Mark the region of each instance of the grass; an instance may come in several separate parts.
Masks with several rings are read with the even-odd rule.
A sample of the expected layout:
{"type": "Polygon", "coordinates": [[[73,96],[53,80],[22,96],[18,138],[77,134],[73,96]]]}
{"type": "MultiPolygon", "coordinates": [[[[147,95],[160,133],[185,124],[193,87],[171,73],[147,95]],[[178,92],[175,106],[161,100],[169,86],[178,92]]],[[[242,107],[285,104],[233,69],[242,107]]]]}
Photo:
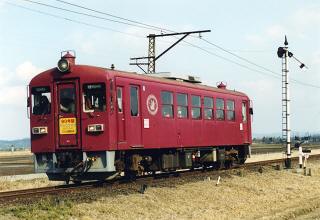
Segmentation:
{"type": "Polygon", "coordinates": [[[60,200],[57,198],[51,198],[47,197],[42,199],[38,202],[29,204],[11,205],[4,207],[0,207],[0,217],[5,215],[9,216],[13,216],[19,219],[65,219],[73,215],[71,210],[72,202],[68,200],[60,200]]]}
{"type": "Polygon", "coordinates": [[[262,174],[258,172],[245,170],[243,175],[231,170],[219,174],[214,174],[207,172],[200,173],[195,177],[170,178],[147,182],[148,187],[144,195],[137,192],[141,186],[137,184],[111,186],[83,191],[62,196],[45,197],[40,200],[27,203],[22,201],[18,204],[9,204],[0,206],[0,218],[11,219],[214,219],[290,219],[298,217],[301,219],[320,218],[320,191],[319,187],[320,177],[320,163],[316,161],[309,161],[308,166],[313,169],[312,176],[305,176],[300,173],[287,170],[276,171],[271,167],[265,167],[262,174]],[[216,187],[217,175],[221,175],[221,183],[216,187]]]}

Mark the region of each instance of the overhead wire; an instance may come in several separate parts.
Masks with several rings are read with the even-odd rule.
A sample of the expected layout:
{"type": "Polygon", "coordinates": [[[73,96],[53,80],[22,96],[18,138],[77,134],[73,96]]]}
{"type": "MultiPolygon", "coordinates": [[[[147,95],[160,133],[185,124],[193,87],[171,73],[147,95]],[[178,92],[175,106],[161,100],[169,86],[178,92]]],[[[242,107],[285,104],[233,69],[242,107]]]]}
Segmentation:
{"type": "MultiPolygon", "coordinates": [[[[282,75],[274,71],[262,66],[255,63],[234,53],[226,49],[222,48],[222,47],[207,40],[202,38],[201,40],[202,40],[209,44],[218,48],[223,51],[236,57],[239,59],[240,59],[247,62],[264,70],[277,75],[282,76],[282,75]]],[[[320,88],[320,86],[319,86],[312,84],[300,81],[295,79],[291,79],[292,82],[306,86],[312,87],[315,88],[320,88]]]]}
{"type": "Polygon", "coordinates": [[[69,21],[70,22],[76,23],[96,28],[110,31],[118,33],[135,37],[140,38],[145,38],[144,36],[138,35],[120,31],[115,29],[109,28],[104,26],[96,25],[89,23],[84,22],[73,19],[72,19],[54,14],[46,12],[41,11],[36,9],[33,9],[20,5],[6,1],[4,1],[5,3],[15,7],[21,8],[26,10],[49,16],[60,19],[69,21]]]}
{"type": "Polygon", "coordinates": [[[147,24],[142,22],[137,21],[118,16],[108,13],[100,11],[83,6],[76,4],[61,0],[55,0],[55,1],[69,5],[83,9],[100,14],[106,15],[108,16],[122,20],[128,21],[129,22],[134,23],[148,27],[153,28],[151,29],[156,29],[168,32],[174,32],[174,31],[167,29],[159,27],[152,25],[147,24]]]}
{"type": "MultiPolygon", "coordinates": [[[[61,0],[54,0],[61,3],[66,4],[93,12],[113,17],[119,19],[124,20],[129,22],[116,21],[116,20],[85,13],[63,8],[31,0],[21,0],[23,1],[36,4],[69,12],[77,14],[95,18],[109,21],[146,29],[159,31],[164,32],[173,32],[175,31],[160,27],[159,27],[130,19],[125,18],[93,9],[83,6],[65,1],[61,0]]],[[[246,66],[248,65],[241,64],[225,57],[212,52],[204,48],[191,43],[187,41],[184,41],[186,44],[192,47],[197,48],[209,54],[242,67],[261,74],[268,75],[274,77],[280,78],[282,75],[261,65],[255,63],[226,49],[203,38],[199,38],[203,41],[239,59],[257,67],[262,69],[268,73],[246,66]]],[[[39,13],[61,18],[65,20],[93,27],[100,28],[111,31],[114,31],[120,33],[137,37],[138,36],[129,33],[123,32],[109,28],[88,23],[79,21],[72,19],[59,16],[37,10],[35,10],[21,6],[18,6],[29,10],[38,12],[39,13]]],[[[311,84],[292,79],[293,82],[299,84],[315,88],[320,88],[320,86],[318,86],[311,84]]]]}
{"type": "Polygon", "coordinates": [[[157,30],[158,32],[158,29],[143,26],[131,23],[124,22],[99,16],[94,15],[81,12],[68,9],[59,7],[58,6],[54,6],[49,4],[42,3],[37,1],[27,0],[20,0],[23,1],[39,5],[43,6],[60,10],[73,13],[75,14],[82,15],[89,17],[90,17],[107,21],[123,24],[137,27],[152,30],[157,30]]]}
{"type": "MultiPolygon", "coordinates": [[[[55,6],[31,0],[20,0],[27,2],[36,4],[60,10],[67,11],[73,13],[87,16],[99,19],[107,20],[110,21],[124,24],[128,25],[132,25],[141,28],[146,28],[146,27],[141,26],[137,26],[137,25],[124,22],[119,22],[114,20],[85,13],[75,11],[55,6]]],[[[152,30],[156,29],[156,30],[160,31],[165,31],[174,32],[174,31],[159,27],[150,25],[136,21],[130,19],[126,19],[121,17],[112,15],[113,14],[106,13],[75,4],[71,3],[61,0],[55,0],[55,1],[63,3],[87,10],[106,15],[125,20],[129,21],[133,23],[139,23],[139,24],[147,26],[152,27],[152,30]]],[[[256,70],[247,66],[231,60],[229,59],[214,53],[203,48],[193,44],[186,41],[185,42],[185,43],[191,46],[199,49],[206,52],[207,53],[217,57],[224,60],[240,66],[244,68],[248,69],[252,71],[259,71],[259,73],[263,73],[261,71],[257,70],[256,70]]],[[[256,65],[259,67],[261,66],[256,65]]],[[[151,29],[149,28],[147,28],[147,29],[151,29]]],[[[255,63],[250,63],[253,64],[255,63]]]]}
{"type": "MultiPolygon", "coordinates": [[[[165,29],[167,28],[159,27],[155,26],[144,23],[130,19],[125,18],[108,13],[103,12],[83,6],[65,1],[63,0],[55,0],[55,1],[66,4],[83,9],[91,11],[97,13],[109,16],[123,20],[154,28],[164,32],[174,32],[173,30],[165,29]]],[[[261,65],[255,63],[249,60],[230,51],[201,37],[200,39],[209,44],[233,56],[239,59],[248,63],[264,70],[272,74],[268,74],[266,75],[274,76],[274,74],[280,76],[282,75],[261,65]]],[[[229,59],[222,56],[216,54],[202,47],[197,46],[184,40],[184,42],[193,47],[195,47],[210,54],[233,63],[237,65],[239,65],[239,63],[233,61],[229,59]]],[[[300,81],[295,79],[292,79],[293,82],[303,85],[315,88],[320,88],[320,86],[318,86],[300,81]]],[[[240,67],[241,66],[248,69],[246,65],[244,65],[240,64],[240,67]]],[[[257,70],[250,68],[248,68],[252,71],[256,71],[257,73],[257,70]]],[[[263,71],[259,71],[260,74],[263,71]]]]}

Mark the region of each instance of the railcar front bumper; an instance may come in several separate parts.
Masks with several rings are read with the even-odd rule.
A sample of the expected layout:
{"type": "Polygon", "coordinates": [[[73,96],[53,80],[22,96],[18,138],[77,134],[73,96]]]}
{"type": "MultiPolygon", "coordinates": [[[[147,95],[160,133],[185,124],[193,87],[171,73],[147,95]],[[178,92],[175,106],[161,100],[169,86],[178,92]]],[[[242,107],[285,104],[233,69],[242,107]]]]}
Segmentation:
{"type": "MultiPolygon", "coordinates": [[[[82,152],[82,162],[84,163],[90,158],[95,158],[89,168],[85,172],[87,176],[98,176],[99,172],[103,177],[102,173],[112,173],[116,171],[115,164],[114,166],[115,158],[115,151],[99,151],[97,152],[82,152]]],[[[34,168],[36,173],[47,173],[50,180],[50,176],[58,176],[62,174],[66,174],[66,173],[75,167],[59,167],[59,153],[38,153],[34,155],[34,168]]],[[[75,169],[75,175],[77,172],[75,169]]]]}

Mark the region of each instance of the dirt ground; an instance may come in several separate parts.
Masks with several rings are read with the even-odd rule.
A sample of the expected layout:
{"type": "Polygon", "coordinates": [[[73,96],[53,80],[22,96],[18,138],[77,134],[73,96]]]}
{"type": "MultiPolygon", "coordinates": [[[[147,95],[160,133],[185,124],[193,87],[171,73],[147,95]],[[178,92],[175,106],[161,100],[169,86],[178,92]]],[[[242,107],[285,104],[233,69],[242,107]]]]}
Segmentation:
{"type": "Polygon", "coordinates": [[[25,150],[21,151],[13,151],[15,152],[7,151],[0,151],[0,157],[15,156],[32,156],[32,154],[30,150],[25,150]]]}
{"type": "Polygon", "coordinates": [[[0,176],[14,175],[25,174],[29,174],[34,172],[33,159],[33,157],[30,151],[22,151],[8,152],[2,151],[4,152],[0,152],[0,176]]]}
{"type": "MultiPolygon", "coordinates": [[[[34,219],[320,219],[320,161],[315,161],[307,165],[312,169],[312,176],[305,176],[296,169],[278,171],[271,167],[264,168],[263,173],[255,171],[245,171],[243,176],[239,175],[237,171],[228,171],[221,174],[221,182],[217,187],[216,183],[218,176],[210,172],[201,174],[196,178],[190,179],[190,177],[170,178],[160,182],[150,182],[144,195],[138,192],[140,186],[134,185],[127,189],[118,189],[111,187],[97,189],[93,194],[84,193],[76,199],[62,198],[47,198],[37,203],[33,204],[15,206],[9,205],[0,207],[0,219],[15,219],[19,218],[34,219]]],[[[0,190],[30,186],[43,186],[50,183],[46,180],[35,180],[33,181],[23,181],[19,183],[0,183],[0,190]]]]}

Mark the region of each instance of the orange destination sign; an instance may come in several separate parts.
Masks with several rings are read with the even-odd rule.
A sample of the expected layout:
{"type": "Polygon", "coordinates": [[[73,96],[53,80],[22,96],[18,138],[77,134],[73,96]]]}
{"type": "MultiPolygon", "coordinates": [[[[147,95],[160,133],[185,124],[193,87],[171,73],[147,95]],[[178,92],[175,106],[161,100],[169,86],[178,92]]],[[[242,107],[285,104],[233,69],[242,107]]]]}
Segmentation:
{"type": "Polygon", "coordinates": [[[75,134],[77,133],[76,118],[60,118],[59,121],[59,134],[75,134]]]}

